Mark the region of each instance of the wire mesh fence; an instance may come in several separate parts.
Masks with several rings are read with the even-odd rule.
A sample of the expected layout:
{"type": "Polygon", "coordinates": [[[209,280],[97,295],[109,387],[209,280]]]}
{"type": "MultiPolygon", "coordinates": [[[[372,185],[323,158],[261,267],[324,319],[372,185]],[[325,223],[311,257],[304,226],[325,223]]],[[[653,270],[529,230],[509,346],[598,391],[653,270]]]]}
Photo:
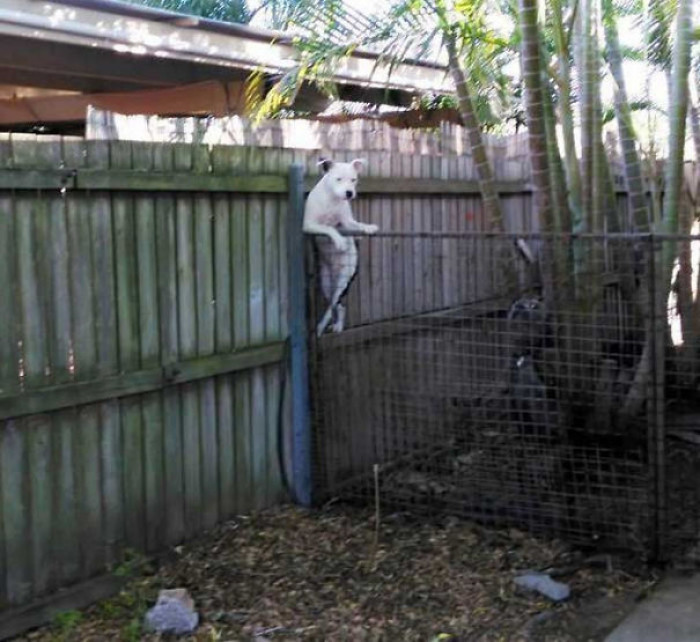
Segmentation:
{"type": "MultiPolygon", "coordinates": [[[[374,501],[377,492],[384,507],[453,514],[491,524],[513,526],[563,538],[580,545],[633,552],[645,556],[700,559],[700,455],[700,363],[697,358],[700,307],[697,292],[700,240],[626,235],[571,237],[533,236],[526,239],[528,251],[540,259],[529,266],[512,234],[385,234],[356,240],[360,253],[356,278],[347,291],[345,324],[312,341],[310,359],[315,456],[314,481],[318,501],[333,497],[374,501]]],[[[321,320],[336,282],[330,278],[324,255],[317,252],[310,261],[310,320],[321,320]]],[[[342,267],[346,251],[333,251],[336,269],[342,267]]]]}

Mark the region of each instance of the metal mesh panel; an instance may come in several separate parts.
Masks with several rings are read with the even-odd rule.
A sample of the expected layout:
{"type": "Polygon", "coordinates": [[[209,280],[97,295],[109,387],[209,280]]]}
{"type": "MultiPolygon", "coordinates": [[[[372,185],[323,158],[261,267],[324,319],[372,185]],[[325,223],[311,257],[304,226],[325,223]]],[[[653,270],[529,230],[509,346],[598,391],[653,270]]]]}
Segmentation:
{"type": "MultiPolygon", "coordinates": [[[[385,234],[357,240],[360,256],[358,273],[348,292],[345,330],[311,340],[312,419],[315,449],[314,482],[317,499],[373,500],[377,491],[384,506],[454,514],[492,524],[514,526],[564,538],[574,543],[666,557],[696,554],[700,522],[700,406],[697,393],[700,380],[695,334],[700,328],[692,286],[699,276],[675,278],[663,266],[689,242],[648,236],[528,237],[528,247],[542,258],[536,270],[520,259],[513,235],[453,234],[385,234]],[[678,305],[688,308],[681,320],[678,305]]],[[[316,324],[327,304],[319,288],[318,259],[310,259],[310,322],[316,324]]]]}

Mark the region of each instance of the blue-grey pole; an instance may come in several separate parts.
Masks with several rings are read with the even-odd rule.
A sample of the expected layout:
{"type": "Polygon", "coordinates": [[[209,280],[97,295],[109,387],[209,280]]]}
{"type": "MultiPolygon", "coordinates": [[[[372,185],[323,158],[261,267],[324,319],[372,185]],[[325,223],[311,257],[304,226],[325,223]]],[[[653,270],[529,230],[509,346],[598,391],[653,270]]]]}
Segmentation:
{"type": "Polygon", "coordinates": [[[306,322],[306,288],[303,225],[304,195],[304,175],[302,165],[291,165],[289,172],[289,210],[287,224],[287,240],[289,295],[290,369],[291,377],[292,409],[292,429],[293,435],[292,458],[293,490],[297,502],[308,507],[312,500],[311,477],[311,446],[307,327],[306,322]]]}

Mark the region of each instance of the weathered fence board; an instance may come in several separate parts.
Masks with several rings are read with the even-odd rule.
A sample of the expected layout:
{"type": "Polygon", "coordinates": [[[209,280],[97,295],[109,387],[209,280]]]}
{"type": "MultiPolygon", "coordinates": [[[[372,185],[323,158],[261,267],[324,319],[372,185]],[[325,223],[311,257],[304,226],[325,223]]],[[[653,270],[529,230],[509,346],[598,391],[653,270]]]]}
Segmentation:
{"type": "MultiPolygon", "coordinates": [[[[281,498],[277,434],[286,305],[281,271],[287,246],[281,219],[286,214],[286,167],[274,164],[276,191],[252,179],[245,195],[230,193],[235,183],[178,183],[178,174],[206,177],[215,155],[206,148],[125,143],[43,142],[27,138],[14,142],[5,160],[9,168],[0,184],[0,319],[4,328],[0,352],[0,605],[23,603],[59,587],[91,576],[120,560],[125,547],[154,552],[238,512],[266,506],[281,498]],[[134,190],[127,178],[155,172],[167,177],[170,184],[134,190]]],[[[217,156],[230,168],[244,169],[250,157],[227,151],[217,156]]]]}

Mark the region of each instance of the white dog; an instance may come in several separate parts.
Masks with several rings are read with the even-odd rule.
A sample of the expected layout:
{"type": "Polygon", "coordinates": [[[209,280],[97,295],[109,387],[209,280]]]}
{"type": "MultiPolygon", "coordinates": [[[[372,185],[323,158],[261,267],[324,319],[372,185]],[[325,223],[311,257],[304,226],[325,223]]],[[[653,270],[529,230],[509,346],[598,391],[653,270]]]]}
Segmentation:
{"type": "Polygon", "coordinates": [[[317,336],[321,336],[332,320],[332,332],[340,332],[344,329],[345,315],[345,308],[340,302],[347,290],[356,272],[358,259],[356,243],[352,237],[343,237],[338,230],[373,234],[378,230],[378,226],[361,223],[355,220],[351,211],[350,202],[356,195],[358,171],[362,168],[364,161],[360,159],[345,163],[322,159],[319,163],[325,174],[310,192],[305,205],[303,227],[304,233],[316,235],[315,239],[320,261],[320,284],[322,293],[329,305],[317,328],[317,336]]]}

